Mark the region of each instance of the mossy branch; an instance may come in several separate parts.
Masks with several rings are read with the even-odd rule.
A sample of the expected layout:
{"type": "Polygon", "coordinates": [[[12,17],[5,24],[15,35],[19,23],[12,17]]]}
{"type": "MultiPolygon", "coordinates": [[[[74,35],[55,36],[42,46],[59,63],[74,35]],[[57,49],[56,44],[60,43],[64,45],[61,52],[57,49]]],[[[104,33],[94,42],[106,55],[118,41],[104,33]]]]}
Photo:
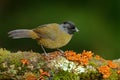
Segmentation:
{"type": "Polygon", "coordinates": [[[120,61],[119,59],[115,60],[106,60],[101,57],[97,55],[95,55],[90,51],[83,51],[82,53],[78,53],[71,51],[65,51],[64,54],[57,51],[49,53],[48,56],[43,55],[45,54],[36,53],[32,51],[19,51],[14,53],[2,48],[0,50],[0,80],[49,80],[47,79],[54,80],[120,80],[120,61]]]}

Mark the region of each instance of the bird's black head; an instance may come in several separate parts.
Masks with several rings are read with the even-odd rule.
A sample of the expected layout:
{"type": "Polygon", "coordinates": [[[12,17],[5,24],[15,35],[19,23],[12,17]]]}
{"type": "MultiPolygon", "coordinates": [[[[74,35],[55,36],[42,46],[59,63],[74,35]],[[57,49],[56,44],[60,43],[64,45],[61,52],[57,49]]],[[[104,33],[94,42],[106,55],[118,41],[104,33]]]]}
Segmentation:
{"type": "Polygon", "coordinates": [[[72,33],[77,32],[79,31],[73,22],[69,21],[65,21],[67,22],[63,22],[62,27],[63,25],[64,31],[65,31],[70,34],[74,34],[72,33]]]}

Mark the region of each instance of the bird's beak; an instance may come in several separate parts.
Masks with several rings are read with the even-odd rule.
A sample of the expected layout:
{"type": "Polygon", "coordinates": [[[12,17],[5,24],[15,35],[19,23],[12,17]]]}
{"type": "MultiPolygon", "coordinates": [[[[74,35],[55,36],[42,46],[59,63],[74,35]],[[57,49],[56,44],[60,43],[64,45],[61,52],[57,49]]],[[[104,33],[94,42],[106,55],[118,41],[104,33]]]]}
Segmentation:
{"type": "Polygon", "coordinates": [[[75,28],[76,32],[78,32],[80,30],[77,28],[75,28]]]}

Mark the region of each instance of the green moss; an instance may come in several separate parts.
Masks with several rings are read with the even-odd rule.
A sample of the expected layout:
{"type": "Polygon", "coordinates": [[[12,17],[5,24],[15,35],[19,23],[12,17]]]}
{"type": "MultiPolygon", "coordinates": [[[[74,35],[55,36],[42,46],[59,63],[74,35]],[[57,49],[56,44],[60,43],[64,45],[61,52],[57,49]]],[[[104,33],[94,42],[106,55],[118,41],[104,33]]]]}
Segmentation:
{"type": "Polygon", "coordinates": [[[67,71],[59,70],[61,71],[57,71],[57,73],[54,73],[53,78],[53,80],[79,80],[79,76],[75,74],[71,73],[67,71]]]}
{"type": "Polygon", "coordinates": [[[96,71],[91,71],[79,74],[79,75],[74,74],[67,71],[63,71],[62,70],[58,71],[58,73],[54,73],[54,75],[53,80],[100,80],[104,79],[102,78],[102,74],[101,74],[96,71]]]}
{"type": "Polygon", "coordinates": [[[12,80],[14,79],[10,79],[12,78],[6,75],[2,75],[4,74],[0,75],[0,80],[12,80]]]}
{"type": "Polygon", "coordinates": [[[8,57],[10,53],[11,52],[1,48],[0,51],[0,63],[4,62],[8,57]]]}
{"type": "MultiPolygon", "coordinates": [[[[73,62],[69,62],[67,59],[62,56],[56,57],[55,59],[51,60],[47,60],[46,61],[45,56],[41,55],[41,54],[30,51],[31,52],[23,52],[19,51],[19,52],[12,53],[9,51],[4,49],[0,49],[0,80],[24,80],[24,76],[26,72],[29,72],[33,74],[39,79],[40,74],[39,69],[45,69],[45,71],[50,72],[52,72],[51,76],[51,80],[120,80],[120,75],[116,73],[118,69],[112,69],[111,67],[111,74],[109,78],[105,79],[103,79],[103,75],[101,74],[97,71],[98,67],[103,65],[107,65],[107,61],[103,61],[95,59],[94,57],[89,60],[89,64],[86,66],[81,66],[86,70],[81,73],[79,73],[75,74],[75,70],[73,69],[76,69],[74,65],[80,66],[77,64],[73,64],[73,62]],[[66,60],[68,62],[64,64],[66,65],[67,63],[72,64],[68,66],[68,70],[69,70],[70,66],[72,66],[72,69],[70,71],[64,71],[63,67],[65,66],[62,63],[66,60]],[[23,59],[28,60],[29,64],[26,65],[26,64],[23,65],[21,61],[21,59],[23,59]],[[54,65],[53,66],[53,67],[50,66],[54,65]],[[54,67],[58,66],[57,67],[57,68],[54,67]],[[53,63],[55,64],[52,64],[53,63]],[[58,64],[60,65],[57,65],[58,64]],[[61,65],[62,64],[62,67],[61,65]],[[60,68],[61,67],[63,68],[60,68]],[[50,70],[51,69],[53,70],[50,70]]],[[[45,75],[45,79],[48,79],[47,75],[46,77],[45,75]]],[[[118,61],[117,61],[118,63],[120,62],[118,61]]],[[[67,68],[66,66],[65,68],[67,68]]]]}
{"type": "Polygon", "coordinates": [[[25,72],[29,71],[34,72],[39,72],[39,70],[44,63],[44,60],[40,54],[32,52],[23,52],[19,51],[19,52],[12,53],[9,51],[4,49],[0,49],[0,80],[10,80],[12,79],[17,80],[13,78],[17,78],[19,76],[23,77],[21,76],[23,76],[25,72]],[[27,65],[23,65],[21,61],[21,59],[25,59],[28,60],[29,64],[27,65]]]}
{"type": "Polygon", "coordinates": [[[113,69],[111,69],[111,74],[109,78],[109,80],[120,80],[118,77],[117,71],[113,69]]]}
{"type": "Polygon", "coordinates": [[[102,75],[96,71],[87,71],[89,72],[79,74],[80,80],[101,80],[102,79],[102,75]]]}
{"type": "Polygon", "coordinates": [[[12,53],[11,55],[10,53],[8,60],[9,58],[9,62],[12,66],[13,64],[17,67],[21,66],[20,62],[21,64],[20,60],[22,59],[22,55],[17,53],[12,53]]]}

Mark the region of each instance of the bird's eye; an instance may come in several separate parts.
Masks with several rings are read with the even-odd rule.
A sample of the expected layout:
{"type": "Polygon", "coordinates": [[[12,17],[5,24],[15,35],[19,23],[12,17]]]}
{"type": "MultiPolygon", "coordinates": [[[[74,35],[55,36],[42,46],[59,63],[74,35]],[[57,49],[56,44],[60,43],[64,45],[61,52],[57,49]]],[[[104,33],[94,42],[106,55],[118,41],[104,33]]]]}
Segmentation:
{"type": "Polygon", "coordinates": [[[74,23],[73,23],[69,21],[67,21],[63,22],[64,26],[62,27],[70,29],[75,29],[75,27],[74,23]]]}
{"type": "Polygon", "coordinates": [[[71,29],[75,29],[75,26],[71,25],[70,27],[71,29]]]}
{"type": "Polygon", "coordinates": [[[67,24],[69,22],[63,22],[63,24],[67,24]]]}

